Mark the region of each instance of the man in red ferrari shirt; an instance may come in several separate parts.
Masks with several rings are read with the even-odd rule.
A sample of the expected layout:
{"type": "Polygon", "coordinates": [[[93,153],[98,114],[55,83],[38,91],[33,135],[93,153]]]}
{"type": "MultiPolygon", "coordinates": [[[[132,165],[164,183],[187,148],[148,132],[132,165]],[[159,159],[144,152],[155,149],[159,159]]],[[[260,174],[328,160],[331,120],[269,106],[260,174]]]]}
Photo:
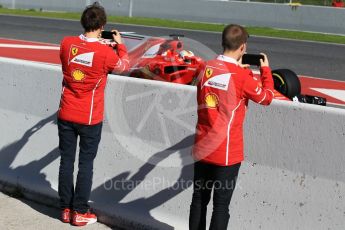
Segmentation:
{"type": "Polygon", "coordinates": [[[240,166],[244,158],[243,149],[243,124],[249,99],[263,105],[269,105],[273,98],[273,81],[267,56],[260,60],[261,64],[261,79],[254,76],[251,70],[241,64],[241,58],[246,51],[248,34],[242,26],[236,25],[227,25],[224,30],[222,36],[223,55],[219,55],[215,60],[211,60],[206,63],[205,69],[197,85],[198,119],[196,130],[196,137],[192,155],[196,161],[194,167],[194,188],[192,201],[190,209],[189,226],[190,230],[197,230],[206,229],[206,219],[207,207],[213,189],[213,212],[209,229],[226,230],[229,219],[229,205],[235,186],[240,166]]]}
{"type": "Polygon", "coordinates": [[[84,29],[84,33],[79,36],[66,37],[62,40],[60,48],[60,56],[63,74],[62,92],[58,117],[59,148],[61,156],[58,191],[60,198],[60,204],[62,211],[62,221],[68,223],[79,226],[93,223],[97,221],[96,215],[90,212],[88,202],[90,195],[92,185],[93,167],[93,162],[96,156],[101,136],[103,115],[104,111],[104,91],[106,84],[108,73],[121,73],[128,70],[129,66],[129,62],[126,48],[121,39],[119,32],[115,30],[116,35],[113,35],[114,43],[114,47],[104,44],[99,38],[102,30],[106,23],[106,14],[104,8],[97,3],[94,3],[86,8],[81,17],[81,23],[84,29]],[[80,149],[79,156],[78,173],[75,188],[73,181],[73,175],[78,135],[80,139],[79,144],[80,149]]]}

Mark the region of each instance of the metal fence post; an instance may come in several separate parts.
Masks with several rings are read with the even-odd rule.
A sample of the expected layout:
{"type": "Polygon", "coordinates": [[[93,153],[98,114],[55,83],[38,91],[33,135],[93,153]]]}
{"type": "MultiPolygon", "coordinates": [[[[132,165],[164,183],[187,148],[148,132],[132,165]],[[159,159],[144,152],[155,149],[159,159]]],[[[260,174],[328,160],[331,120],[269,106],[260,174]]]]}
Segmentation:
{"type": "Polygon", "coordinates": [[[12,0],[12,9],[15,9],[16,7],[16,1],[14,0],[12,0]]]}
{"type": "Polygon", "coordinates": [[[133,0],[129,0],[129,17],[130,17],[134,16],[132,15],[133,7],[133,0]]]}

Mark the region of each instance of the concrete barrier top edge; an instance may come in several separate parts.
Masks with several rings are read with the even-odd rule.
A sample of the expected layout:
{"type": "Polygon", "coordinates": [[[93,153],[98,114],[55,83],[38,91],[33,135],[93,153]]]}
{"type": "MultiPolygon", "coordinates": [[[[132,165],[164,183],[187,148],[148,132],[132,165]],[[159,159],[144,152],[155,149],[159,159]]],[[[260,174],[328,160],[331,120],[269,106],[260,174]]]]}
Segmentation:
{"type": "MultiPolygon", "coordinates": [[[[115,82],[143,84],[156,87],[163,87],[169,89],[183,90],[192,92],[196,92],[196,87],[191,87],[193,86],[172,83],[142,79],[134,78],[118,75],[112,75],[111,73],[108,77],[108,81],[115,81],[115,82]]],[[[284,101],[274,100],[273,104],[284,107],[288,107],[292,108],[303,109],[315,112],[321,112],[333,114],[345,115],[345,110],[343,109],[319,106],[300,103],[295,103],[284,101]]],[[[61,65],[55,65],[37,62],[0,57],[0,63],[8,63],[16,65],[22,65],[34,68],[41,68],[50,70],[55,71],[61,71],[61,65]]]]}
{"type": "Polygon", "coordinates": [[[108,80],[110,81],[114,81],[126,83],[135,83],[148,85],[152,86],[156,86],[173,89],[181,90],[185,90],[190,91],[192,92],[196,90],[196,87],[190,86],[191,85],[186,85],[175,83],[159,81],[150,80],[137,78],[123,76],[119,75],[109,74],[108,76],[108,80]]]}
{"type": "Polygon", "coordinates": [[[288,107],[298,109],[308,110],[314,112],[322,112],[331,114],[344,115],[345,117],[345,111],[344,109],[329,107],[322,106],[316,105],[308,104],[297,102],[283,101],[275,99],[274,101],[273,99],[273,105],[275,105],[283,107],[288,107]]]}
{"type": "Polygon", "coordinates": [[[22,60],[10,58],[0,57],[0,62],[4,63],[8,63],[13,64],[22,65],[31,67],[36,68],[50,69],[56,71],[61,71],[61,66],[59,65],[50,64],[38,62],[30,61],[26,60],[22,60]]]}
{"type": "MultiPolygon", "coordinates": [[[[155,86],[161,86],[169,88],[178,89],[182,89],[186,90],[195,91],[195,87],[191,87],[193,86],[179,84],[167,82],[157,81],[148,80],[144,79],[134,78],[118,75],[113,74],[109,74],[107,78],[111,81],[117,81],[128,82],[128,83],[132,82],[144,84],[147,84],[155,86]]],[[[35,68],[41,68],[56,71],[61,71],[61,66],[59,65],[50,64],[38,62],[23,60],[16,59],[10,58],[0,57],[0,63],[6,63],[22,65],[35,68]]]]}

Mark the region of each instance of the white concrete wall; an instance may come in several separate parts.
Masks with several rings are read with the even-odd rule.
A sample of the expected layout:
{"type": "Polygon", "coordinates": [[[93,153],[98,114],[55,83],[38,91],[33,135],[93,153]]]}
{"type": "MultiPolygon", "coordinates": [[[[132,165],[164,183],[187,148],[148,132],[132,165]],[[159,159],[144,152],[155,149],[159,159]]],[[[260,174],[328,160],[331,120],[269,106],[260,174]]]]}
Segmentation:
{"type": "MultiPolygon", "coordinates": [[[[110,76],[106,93],[106,118],[100,147],[95,164],[93,189],[91,199],[102,221],[131,229],[187,229],[189,206],[191,198],[192,161],[190,155],[196,118],[195,88],[187,86],[115,76],[110,76]]],[[[275,101],[271,107],[261,107],[251,103],[245,127],[246,145],[246,159],[241,168],[238,185],[231,204],[231,217],[229,229],[329,229],[342,229],[344,225],[345,201],[345,172],[344,168],[345,158],[343,149],[345,145],[345,110],[275,101]]],[[[0,58],[0,165],[0,178],[2,189],[6,189],[5,185],[18,186],[33,199],[33,194],[40,194],[56,199],[59,154],[57,148],[58,142],[55,112],[58,106],[61,87],[61,77],[60,68],[0,58]]],[[[42,201],[42,197],[35,197],[42,201]]]]}
{"type": "MultiPolygon", "coordinates": [[[[339,8],[316,6],[302,6],[295,8],[285,4],[264,3],[240,1],[204,0],[133,0],[133,16],[173,19],[182,20],[229,24],[230,23],[237,23],[250,26],[273,27],[288,29],[328,33],[345,34],[345,9],[339,8]]],[[[38,9],[81,12],[85,7],[87,0],[63,0],[57,1],[35,0],[15,0],[16,8],[31,8],[38,9]]],[[[128,16],[129,12],[129,0],[102,0],[101,2],[105,7],[109,14],[128,16]]],[[[0,4],[6,7],[12,7],[12,0],[0,0],[0,4]]]]}

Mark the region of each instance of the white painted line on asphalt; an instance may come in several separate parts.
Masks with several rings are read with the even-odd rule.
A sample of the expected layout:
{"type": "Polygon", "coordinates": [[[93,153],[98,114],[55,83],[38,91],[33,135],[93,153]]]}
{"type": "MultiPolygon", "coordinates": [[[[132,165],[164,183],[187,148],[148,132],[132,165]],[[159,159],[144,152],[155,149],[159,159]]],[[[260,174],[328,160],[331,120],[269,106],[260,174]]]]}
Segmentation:
{"type": "MultiPolygon", "coordinates": [[[[272,37],[256,35],[249,35],[252,37],[262,38],[275,40],[279,40],[290,41],[297,42],[308,43],[328,45],[341,46],[345,46],[345,44],[341,44],[328,42],[321,42],[315,41],[301,40],[286,38],[272,37]]],[[[339,35],[344,37],[345,40],[345,36],[344,35],[339,35]]],[[[295,31],[298,32],[305,32],[303,31],[295,31]]],[[[278,28],[273,28],[276,29],[278,28]]]]}
{"type": "Polygon", "coordinates": [[[345,90],[330,89],[316,88],[310,88],[313,90],[321,93],[332,97],[341,101],[345,102],[345,90]]]}
{"type": "Polygon", "coordinates": [[[315,79],[327,81],[331,81],[335,82],[344,83],[345,81],[330,79],[326,78],[314,77],[310,76],[300,75],[300,77],[307,78],[315,79]]]}
{"type": "Polygon", "coordinates": [[[48,46],[31,45],[12,44],[10,44],[0,43],[0,48],[11,48],[26,49],[30,49],[47,50],[60,50],[60,47],[48,46]]]}
{"type": "MultiPolygon", "coordinates": [[[[4,40],[16,41],[23,42],[28,42],[28,40],[19,39],[11,38],[0,37],[0,41],[1,39],[4,40]]],[[[33,42],[39,44],[46,45],[57,46],[57,44],[56,44],[45,42],[31,41],[29,42],[33,42]]]]}

